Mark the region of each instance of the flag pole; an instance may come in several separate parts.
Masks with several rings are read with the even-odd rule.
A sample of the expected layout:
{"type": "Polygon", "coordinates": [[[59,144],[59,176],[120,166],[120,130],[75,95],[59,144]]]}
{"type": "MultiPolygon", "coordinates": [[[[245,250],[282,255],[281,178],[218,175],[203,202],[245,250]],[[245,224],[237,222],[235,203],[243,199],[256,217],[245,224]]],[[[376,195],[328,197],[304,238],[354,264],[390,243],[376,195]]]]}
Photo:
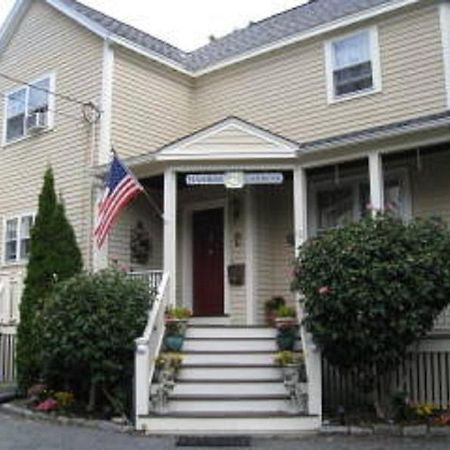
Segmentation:
{"type": "MultiPolygon", "coordinates": [[[[163,213],[156,202],[145,189],[144,187],[137,178],[134,174],[128,167],[129,166],[125,166],[127,170],[129,173],[142,188],[142,193],[145,197],[150,205],[154,208],[157,213],[158,216],[163,220],[164,220],[164,215],[163,213]]],[[[111,152],[114,159],[114,157],[119,158],[116,151],[115,151],[114,147],[111,147],[111,152]]]]}

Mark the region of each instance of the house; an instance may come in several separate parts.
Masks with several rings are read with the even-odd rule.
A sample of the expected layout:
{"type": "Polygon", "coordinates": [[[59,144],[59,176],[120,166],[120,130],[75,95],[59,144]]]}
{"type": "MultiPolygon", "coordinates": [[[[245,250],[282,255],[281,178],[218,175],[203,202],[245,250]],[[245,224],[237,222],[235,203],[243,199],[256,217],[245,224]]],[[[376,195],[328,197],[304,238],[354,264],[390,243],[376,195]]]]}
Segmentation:
{"type": "MultiPolygon", "coordinates": [[[[273,333],[262,327],[264,301],[278,295],[297,305],[289,287],[295,250],[305,239],[327,228],[343,225],[366,214],[368,204],[380,211],[387,206],[402,218],[438,215],[450,220],[450,2],[442,0],[313,0],[220,38],[193,52],[185,52],[73,0],[18,0],[0,33],[1,148],[0,221],[0,332],[13,332],[34,212],[45,166],[51,163],[87,268],[96,270],[114,262],[139,276],[147,276],[160,291],[144,336],[137,341],[135,387],[137,428],[153,432],[285,432],[318,429],[322,412],[320,354],[306,333],[301,333],[308,371],[308,403],[301,414],[291,414],[280,377],[272,363],[273,333]],[[163,330],[162,316],[167,303],[192,307],[195,317],[187,345],[187,363],[167,414],[161,418],[152,410],[150,381],[163,330]],[[91,239],[97,201],[101,195],[101,178],[106,172],[112,146],[144,185],[151,200],[141,195],[121,216],[106,244],[99,251],[91,239]]],[[[450,316],[448,312],[441,316],[431,337],[422,343],[427,351],[438,352],[449,348],[450,316]]],[[[435,395],[449,406],[448,391],[435,395]]]]}

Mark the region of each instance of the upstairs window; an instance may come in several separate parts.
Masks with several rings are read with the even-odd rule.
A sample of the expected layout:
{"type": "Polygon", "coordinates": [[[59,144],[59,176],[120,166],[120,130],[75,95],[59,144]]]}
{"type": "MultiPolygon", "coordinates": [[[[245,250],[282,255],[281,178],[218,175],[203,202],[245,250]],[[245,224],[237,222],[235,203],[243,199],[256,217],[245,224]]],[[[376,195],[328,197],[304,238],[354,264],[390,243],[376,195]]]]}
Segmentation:
{"type": "Polygon", "coordinates": [[[54,76],[47,76],[31,83],[30,86],[24,86],[14,90],[6,94],[6,110],[4,128],[4,144],[10,143],[30,135],[35,132],[44,130],[53,126],[53,96],[48,93],[54,89],[54,76]]]}
{"type": "Polygon", "coordinates": [[[5,221],[6,231],[5,229],[4,255],[6,263],[17,262],[26,260],[29,256],[30,246],[31,229],[34,219],[33,215],[24,215],[22,216],[10,218],[5,221]]]}
{"type": "Polygon", "coordinates": [[[326,43],[327,79],[328,85],[328,99],[331,102],[367,93],[378,92],[381,88],[381,82],[377,31],[375,27],[370,29],[357,32],[347,36],[330,41],[326,43]]]}

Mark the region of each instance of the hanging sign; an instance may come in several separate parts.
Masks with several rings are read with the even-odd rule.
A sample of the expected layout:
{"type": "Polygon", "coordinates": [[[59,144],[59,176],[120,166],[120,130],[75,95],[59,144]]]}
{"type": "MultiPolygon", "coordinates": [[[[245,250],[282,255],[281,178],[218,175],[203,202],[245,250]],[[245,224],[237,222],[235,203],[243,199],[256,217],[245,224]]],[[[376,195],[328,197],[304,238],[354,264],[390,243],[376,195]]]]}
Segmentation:
{"type": "Polygon", "coordinates": [[[186,175],[186,184],[191,186],[196,185],[223,185],[229,189],[239,189],[247,185],[278,185],[283,183],[284,179],[283,173],[279,172],[265,172],[247,173],[240,171],[242,172],[228,172],[220,174],[190,174],[186,175]]]}

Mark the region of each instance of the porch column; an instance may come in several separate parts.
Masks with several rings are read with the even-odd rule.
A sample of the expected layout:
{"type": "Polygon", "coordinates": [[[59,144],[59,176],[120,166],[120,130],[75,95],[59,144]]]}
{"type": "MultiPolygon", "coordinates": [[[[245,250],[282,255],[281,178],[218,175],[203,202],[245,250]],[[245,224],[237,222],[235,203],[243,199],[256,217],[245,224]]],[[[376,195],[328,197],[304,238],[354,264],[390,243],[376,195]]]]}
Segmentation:
{"type": "Polygon", "coordinates": [[[250,186],[246,188],[245,197],[245,208],[246,212],[245,223],[246,269],[246,323],[250,326],[256,324],[256,303],[255,269],[256,260],[255,257],[255,241],[256,223],[254,201],[254,191],[250,186]]]}
{"type": "Polygon", "coordinates": [[[176,231],[177,205],[176,197],[177,195],[177,173],[172,169],[167,169],[164,173],[164,232],[163,255],[163,270],[170,274],[168,291],[169,295],[168,300],[170,305],[174,306],[176,303],[176,231]]]}
{"type": "MultiPolygon", "coordinates": [[[[311,335],[301,326],[301,336],[306,365],[308,382],[308,408],[309,414],[321,416],[322,412],[322,377],[321,354],[317,347],[314,343],[311,335]]],[[[294,202],[294,220],[295,242],[295,251],[297,257],[299,248],[308,239],[307,193],[307,178],[306,171],[303,167],[298,166],[294,169],[293,176],[294,202]]],[[[304,313],[301,301],[303,295],[299,295],[296,302],[298,315],[300,320],[304,317],[304,313]]]]}
{"type": "Polygon", "coordinates": [[[383,172],[382,157],[379,152],[374,152],[369,154],[369,168],[370,190],[370,201],[372,208],[373,215],[376,215],[380,211],[384,211],[384,179],[383,172]]]}

